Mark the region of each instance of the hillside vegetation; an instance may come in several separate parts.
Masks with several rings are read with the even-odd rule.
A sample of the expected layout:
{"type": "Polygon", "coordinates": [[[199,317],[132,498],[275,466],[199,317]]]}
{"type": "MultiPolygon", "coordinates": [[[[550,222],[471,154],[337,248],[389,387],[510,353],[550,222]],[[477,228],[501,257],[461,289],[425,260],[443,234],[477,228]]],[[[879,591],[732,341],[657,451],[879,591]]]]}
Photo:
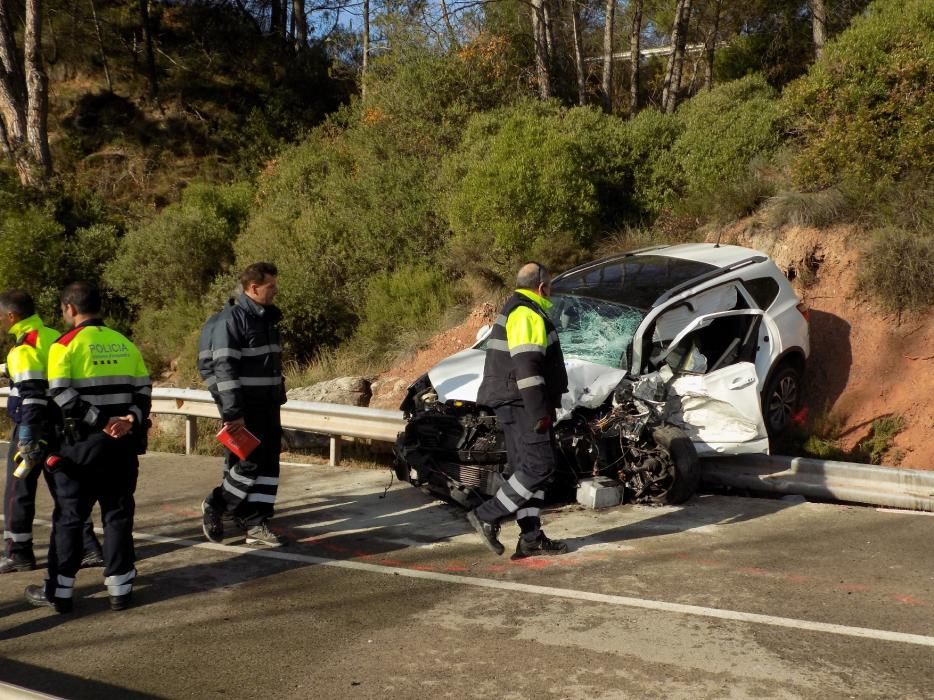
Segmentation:
{"type": "MultiPolygon", "coordinates": [[[[855,224],[853,245],[866,247],[860,268],[863,288],[874,304],[906,314],[934,304],[934,5],[926,0],[877,0],[851,4],[815,61],[794,2],[748,6],[760,13],[717,54],[710,90],[693,84],[677,110],[657,109],[665,65],[653,60],[641,67],[645,107],[599,109],[591,79],[586,107],[576,105],[572,65],[554,59],[551,96],[543,100],[521,5],[511,14],[490,9],[453,29],[460,40],[443,43],[403,11],[386,15],[381,26],[388,50],[372,53],[363,97],[351,79],[357,69],[355,51],[316,41],[300,49],[261,32],[245,13],[222,5],[157,5],[161,63],[157,95],[130,54],[110,53],[113,91],[101,90],[100,63],[92,34],[60,46],[52,76],[51,131],[58,185],[40,195],[20,187],[11,168],[0,175],[0,286],[24,286],[36,293],[46,314],[54,315],[57,288],[77,276],[101,280],[108,293],[110,318],[138,341],[155,371],[175,366],[177,382],[193,383],[196,330],[232,290],[236,269],[261,258],[279,265],[285,336],[292,359],[326,372],[335,367],[377,370],[478,299],[493,298],[508,286],[517,263],[531,257],[559,269],[602,253],[647,243],[701,239],[706,227],[754,214],[759,226],[855,224]],[[778,14],[795,19],[777,31],[778,14]],[[785,52],[764,40],[784,41],[785,52]]],[[[125,43],[132,24],[117,5],[101,8],[114,44],[125,43]]],[[[65,7],[49,21],[62,33],[69,25],[65,7]]],[[[601,27],[592,25],[583,39],[592,44],[601,27]]]]}

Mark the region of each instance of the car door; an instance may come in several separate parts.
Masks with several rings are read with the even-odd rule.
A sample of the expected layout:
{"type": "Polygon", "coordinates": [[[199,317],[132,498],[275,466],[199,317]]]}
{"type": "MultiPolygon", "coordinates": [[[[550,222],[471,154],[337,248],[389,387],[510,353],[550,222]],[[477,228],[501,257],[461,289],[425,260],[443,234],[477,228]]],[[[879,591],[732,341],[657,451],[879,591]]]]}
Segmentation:
{"type": "Polygon", "coordinates": [[[670,422],[682,428],[690,437],[699,455],[768,453],[768,438],[761,410],[755,361],[763,315],[762,310],[746,308],[703,314],[688,322],[663,349],[654,354],[654,360],[670,376],[667,408],[670,422]]]}

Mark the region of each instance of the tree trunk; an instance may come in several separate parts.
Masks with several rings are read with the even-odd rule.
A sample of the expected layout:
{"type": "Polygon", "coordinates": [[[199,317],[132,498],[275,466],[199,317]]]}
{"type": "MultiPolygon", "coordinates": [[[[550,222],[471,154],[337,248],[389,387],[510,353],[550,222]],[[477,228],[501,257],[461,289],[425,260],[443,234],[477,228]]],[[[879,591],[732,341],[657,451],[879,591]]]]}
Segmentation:
{"type": "Polygon", "coordinates": [[[688,23],[691,9],[691,0],[678,0],[671,40],[672,44],[672,50],[667,68],[662,97],[662,110],[667,113],[673,113],[677,107],[678,103],[682,76],[684,55],[686,44],[688,23]]]}
{"type": "Polygon", "coordinates": [[[824,0],[809,0],[812,16],[812,33],[816,58],[820,58],[826,39],[826,27],[827,17],[826,6],[824,0]]]}
{"type": "Polygon", "coordinates": [[[613,105],[613,62],[614,40],[614,25],[616,0],[606,0],[605,11],[602,82],[601,83],[604,112],[611,113],[613,105]]]}
{"type": "Polygon", "coordinates": [[[452,24],[446,0],[440,0],[443,19],[450,44],[450,48],[455,50],[459,48],[459,43],[456,32],[452,24]]]}
{"type": "Polygon", "coordinates": [[[363,0],[362,17],[363,22],[362,33],[362,58],[361,81],[361,98],[366,101],[366,88],[370,46],[370,9],[369,0],[363,0]]]}
{"type": "Polygon", "coordinates": [[[641,38],[643,0],[632,0],[633,11],[630,36],[630,115],[638,112],[640,105],[640,84],[641,38]]]}
{"type": "Polygon", "coordinates": [[[550,0],[542,0],[542,12],[544,31],[545,44],[549,67],[551,66],[553,59],[553,48],[554,42],[552,22],[550,7],[550,0]]]}
{"type": "Polygon", "coordinates": [[[575,0],[571,0],[571,13],[573,40],[574,59],[578,92],[578,103],[583,107],[586,103],[586,83],[583,58],[582,53],[582,42],[580,26],[580,15],[578,6],[575,0]]]}
{"type": "Polygon", "coordinates": [[[713,83],[713,70],[716,48],[718,41],[719,25],[722,6],[722,0],[715,0],[714,16],[712,27],[707,40],[706,51],[706,59],[704,83],[704,87],[708,90],[712,89],[713,83]]]}
{"type": "Polygon", "coordinates": [[[154,100],[158,99],[158,81],[154,55],[154,51],[149,10],[148,4],[149,0],[139,0],[139,7],[141,23],[144,41],[144,49],[146,53],[146,66],[150,98],[154,100]]]}
{"type": "Polygon", "coordinates": [[[107,86],[108,93],[113,93],[113,84],[107,60],[103,41],[101,28],[96,11],[94,0],[89,0],[99,50],[107,86]]]}
{"type": "Polygon", "coordinates": [[[550,69],[546,43],[546,31],[544,17],[544,0],[532,0],[532,25],[535,50],[536,78],[537,77],[540,98],[544,100],[551,97],[550,69]]]}
{"type": "Polygon", "coordinates": [[[292,0],[292,20],[294,27],[294,38],[296,47],[302,49],[307,47],[308,33],[307,17],[305,7],[305,0],[292,0]]]}

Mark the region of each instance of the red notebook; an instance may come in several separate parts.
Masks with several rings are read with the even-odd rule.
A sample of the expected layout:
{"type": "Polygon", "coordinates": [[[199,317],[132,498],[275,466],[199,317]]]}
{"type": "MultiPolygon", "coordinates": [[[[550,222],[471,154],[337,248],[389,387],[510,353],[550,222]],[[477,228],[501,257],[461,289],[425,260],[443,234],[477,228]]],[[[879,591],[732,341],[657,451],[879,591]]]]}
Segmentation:
{"type": "Polygon", "coordinates": [[[241,460],[245,460],[255,449],[260,444],[260,440],[252,433],[244,427],[232,434],[225,425],[217,434],[216,437],[221,443],[241,460]]]}

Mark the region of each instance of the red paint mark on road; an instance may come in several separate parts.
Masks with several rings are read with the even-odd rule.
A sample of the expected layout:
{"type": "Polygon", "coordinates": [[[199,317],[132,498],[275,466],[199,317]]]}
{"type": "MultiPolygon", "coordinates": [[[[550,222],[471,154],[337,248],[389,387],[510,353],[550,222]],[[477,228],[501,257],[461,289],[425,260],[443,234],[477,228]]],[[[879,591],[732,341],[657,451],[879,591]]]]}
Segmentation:
{"type": "Polygon", "coordinates": [[[909,594],[903,594],[899,595],[894,595],[895,600],[901,603],[914,606],[921,606],[925,607],[929,605],[929,602],[917,598],[909,594]]]}
{"type": "Polygon", "coordinates": [[[849,592],[866,592],[871,590],[870,586],[864,584],[841,582],[832,586],[838,590],[849,592]]]}

